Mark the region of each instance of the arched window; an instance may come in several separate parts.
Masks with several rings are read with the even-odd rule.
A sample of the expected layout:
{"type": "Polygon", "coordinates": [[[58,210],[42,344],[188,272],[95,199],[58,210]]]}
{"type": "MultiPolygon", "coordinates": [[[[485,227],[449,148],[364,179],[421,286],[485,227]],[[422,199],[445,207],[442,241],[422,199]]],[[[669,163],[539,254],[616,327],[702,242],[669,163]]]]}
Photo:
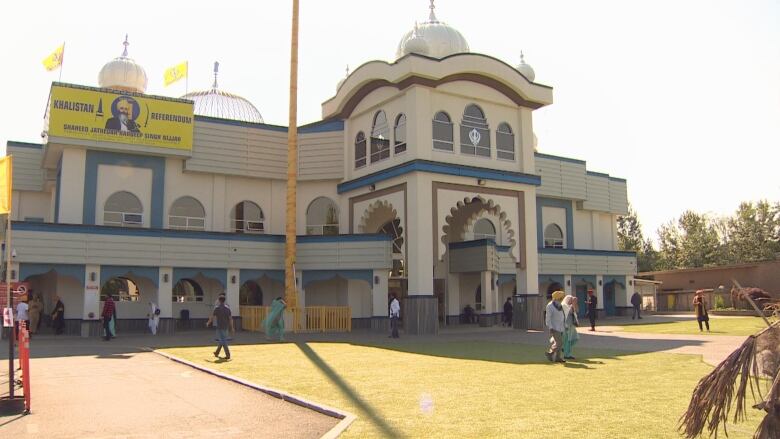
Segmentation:
{"type": "Polygon", "coordinates": [[[454,145],[453,136],[453,125],[449,116],[445,112],[441,112],[436,113],[432,121],[433,149],[448,151],[454,151],[453,143],[454,145]]]}
{"type": "Polygon", "coordinates": [[[390,154],[390,149],[389,128],[385,112],[380,110],[375,114],[371,134],[371,151],[370,162],[373,163],[389,158],[390,154]]]}
{"type": "Polygon", "coordinates": [[[200,202],[194,198],[189,196],[183,196],[176,200],[172,205],[169,212],[169,227],[173,229],[190,230],[205,230],[205,210],[200,202]]]}
{"type": "Polygon", "coordinates": [[[248,280],[242,285],[239,291],[239,305],[250,306],[263,306],[263,293],[262,289],[258,283],[252,280],[248,280]]]}
{"type": "Polygon", "coordinates": [[[487,157],[491,157],[490,129],[483,111],[476,104],[470,104],[465,108],[463,118],[461,123],[460,136],[461,152],[465,154],[487,157]]]}
{"type": "Polygon", "coordinates": [[[365,135],[362,131],[357,134],[355,141],[355,169],[360,168],[366,165],[366,140],[365,135]]]}
{"type": "Polygon", "coordinates": [[[394,153],[397,154],[405,152],[407,147],[406,124],[406,115],[402,113],[397,116],[395,123],[394,134],[394,153]]]}
{"type": "Polygon", "coordinates": [[[249,201],[242,201],[235,206],[231,212],[231,217],[232,231],[238,233],[265,233],[264,220],[264,215],[262,210],[256,203],[249,201]]]}
{"type": "Polygon", "coordinates": [[[335,203],[327,197],[320,197],[312,201],[307,210],[306,215],[306,231],[307,235],[338,235],[339,231],[338,222],[338,210],[335,203]]]}
{"type": "Polygon", "coordinates": [[[402,229],[400,226],[400,219],[396,218],[396,219],[389,221],[382,226],[378,232],[379,233],[388,235],[392,237],[393,241],[392,245],[394,254],[401,254],[403,245],[404,239],[402,235],[402,229]]]}
{"type": "Polygon", "coordinates": [[[203,302],[204,298],[204,294],[202,289],[198,283],[193,280],[184,278],[178,281],[172,290],[172,302],[177,302],[181,303],[186,302],[203,302]]]}
{"type": "Polygon", "coordinates": [[[131,302],[138,302],[140,299],[140,291],[136,284],[131,279],[120,277],[116,277],[110,279],[103,284],[100,291],[100,301],[105,301],[108,296],[111,296],[114,301],[131,302]]]}
{"type": "Polygon", "coordinates": [[[544,248],[564,248],[564,244],[563,235],[561,228],[557,225],[553,223],[547,226],[544,231],[544,248]]]}
{"type": "Polygon", "coordinates": [[[497,157],[498,159],[514,160],[515,156],[514,135],[510,126],[506,123],[500,123],[496,133],[497,157]]]}
{"type": "Polygon", "coordinates": [[[140,200],[132,193],[125,191],[120,191],[111,195],[106,201],[104,206],[103,221],[104,225],[131,227],[141,227],[143,222],[143,209],[140,200]]]}
{"type": "Polygon", "coordinates": [[[482,218],[475,222],[473,230],[474,234],[474,239],[484,239],[488,238],[494,240],[496,239],[496,230],[492,222],[486,218],[482,218]]]}

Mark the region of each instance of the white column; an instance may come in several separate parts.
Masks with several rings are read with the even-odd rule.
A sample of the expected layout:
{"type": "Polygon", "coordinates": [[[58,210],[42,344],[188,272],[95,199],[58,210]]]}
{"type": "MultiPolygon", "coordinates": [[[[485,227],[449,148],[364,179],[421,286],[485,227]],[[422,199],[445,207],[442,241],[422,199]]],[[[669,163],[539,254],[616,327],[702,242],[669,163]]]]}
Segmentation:
{"type": "Polygon", "coordinates": [[[598,309],[605,309],[604,297],[603,276],[598,274],[596,277],[596,293],[598,304],[598,309]]]}
{"type": "Polygon", "coordinates": [[[536,201],[535,188],[524,192],[525,218],[526,260],[526,266],[524,270],[518,269],[517,274],[518,284],[518,293],[523,294],[541,294],[538,290],[539,286],[539,268],[536,215],[536,201]],[[525,291],[521,290],[525,287],[525,291]]]}
{"type": "MultiPolygon", "coordinates": [[[[212,205],[212,210],[211,214],[212,222],[210,230],[221,232],[228,232],[230,227],[230,226],[225,223],[228,222],[228,217],[233,206],[226,206],[225,197],[226,199],[226,177],[214,174],[213,178],[212,205]]],[[[238,300],[234,303],[238,304],[238,300]]]]}
{"type": "Polygon", "coordinates": [[[240,310],[239,306],[240,302],[239,294],[241,282],[240,277],[240,269],[227,269],[227,284],[225,292],[226,294],[226,302],[231,308],[232,316],[240,316],[240,310]],[[235,277],[235,283],[232,281],[235,277]]]}
{"type": "Polygon", "coordinates": [[[172,267],[160,267],[159,270],[157,305],[160,310],[160,318],[172,318],[172,298],[173,278],[173,271],[172,267]],[[168,280],[165,281],[166,275],[168,280]]]}
{"type": "Polygon", "coordinates": [[[567,295],[574,295],[573,290],[572,280],[572,276],[570,275],[564,275],[564,290],[567,295]]]}
{"type": "Polygon", "coordinates": [[[388,308],[388,270],[373,270],[373,277],[379,279],[379,283],[372,283],[372,316],[377,317],[388,317],[389,313],[388,308]]]}
{"type": "MultiPolygon", "coordinates": [[[[64,148],[62,155],[62,159],[59,194],[60,194],[59,207],[59,216],[58,220],[60,223],[81,224],[87,219],[83,218],[84,187],[85,183],[86,150],[75,148],[64,148]]],[[[88,220],[94,221],[95,217],[88,220]]]]}
{"type": "Polygon", "coordinates": [[[485,314],[494,312],[493,299],[494,295],[493,293],[493,289],[492,272],[488,271],[484,271],[480,273],[481,293],[482,310],[480,310],[480,314],[485,314]]]}
{"type": "Polygon", "coordinates": [[[85,321],[94,321],[99,320],[100,312],[100,288],[102,283],[100,273],[100,265],[85,265],[84,291],[82,317],[81,337],[89,337],[89,325],[85,321]]]}
{"type": "Polygon", "coordinates": [[[460,275],[457,273],[448,273],[447,280],[447,286],[446,284],[448,302],[447,311],[448,315],[460,315],[464,306],[461,302],[460,279],[460,275]]]}
{"type": "Polygon", "coordinates": [[[422,295],[433,296],[433,253],[431,231],[431,223],[433,216],[431,194],[431,183],[428,176],[417,173],[410,176],[409,180],[408,205],[415,207],[407,211],[408,225],[407,261],[408,279],[408,292],[410,296],[422,295]]]}

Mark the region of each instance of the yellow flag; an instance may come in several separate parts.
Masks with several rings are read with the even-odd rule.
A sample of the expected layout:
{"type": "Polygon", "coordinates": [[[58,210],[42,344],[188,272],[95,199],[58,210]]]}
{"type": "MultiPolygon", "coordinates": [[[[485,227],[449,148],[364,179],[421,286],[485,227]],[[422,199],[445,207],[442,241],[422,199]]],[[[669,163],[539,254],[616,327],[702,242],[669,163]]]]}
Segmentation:
{"type": "Polygon", "coordinates": [[[62,65],[64,56],[64,43],[47,57],[43,60],[43,64],[48,72],[54,70],[62,65]]]}
{"type": "Polygon", "coordinates": [[[6,156],[0,159],[0,214],[10,214],[12,202],[12,156],[6,156]]]}
{"type": "Polygon", "coordinates": [[[164,85],[167,86],[183,78],[187,77],[188,71],[188,62],[185,61],[164,71],[164,85]]]}

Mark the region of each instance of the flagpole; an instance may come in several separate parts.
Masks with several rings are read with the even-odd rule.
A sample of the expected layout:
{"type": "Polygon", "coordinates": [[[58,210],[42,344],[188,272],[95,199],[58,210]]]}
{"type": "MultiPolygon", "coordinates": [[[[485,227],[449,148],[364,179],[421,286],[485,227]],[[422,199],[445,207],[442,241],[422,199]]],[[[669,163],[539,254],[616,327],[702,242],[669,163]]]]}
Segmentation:
{"type": "Polygon", "coordinates": [[[61,57],[60,69],[58,82],[61,82],[62,74],[62,72],[64,68],[64,58],[65,46],[65,42],[63,42],[62,48],[63,48],[61,57]]]}
{"type": "MultiPolygon", "coordinates": [[[[5,244],[6,270],[6,274],[5,278],[7,291],[7,307],[10,308],[13,316],[13,299],[11,289],[11,258],[12,254],[11,249],[11,217],[12,203],[11,199],[12,189],[10,185],[12,185],[12,156],[8,156],[10,162],[8,166],[7,184],[10,186],[7,188],[8,194],[8,211],[7,216],[5,244]]],[[[14,361],[14,337],[15,333],[13,323],[8,333],[9,337],[9,399],[14,399],[14,369],[13,365],[14,361]]]]}
{"type": "Polygon", "coordinates": [[[286,207],[286,238],[285,261],[285,300],[290,308],[297,308],[297,292],[294,266],[296,254],[297,229],[296,225],[297,203],[297,91],[298,69],[298,30],[299,0],[292,0],[292,19],[289,97],[288,149],[286,207]]]}
{"type": "Polygon", "coordinates": [[[185,95],[188,94],[188,82],[189,70],[188,61],[186,61],[186,66],[185,85],[185,95]]]}

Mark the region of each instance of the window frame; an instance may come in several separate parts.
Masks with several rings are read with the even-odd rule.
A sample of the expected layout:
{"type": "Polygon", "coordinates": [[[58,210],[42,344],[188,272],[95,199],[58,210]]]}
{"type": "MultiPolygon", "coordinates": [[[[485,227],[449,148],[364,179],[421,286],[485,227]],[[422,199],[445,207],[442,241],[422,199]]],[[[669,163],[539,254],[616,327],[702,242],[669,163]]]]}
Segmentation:
{"type": "Polygon", "coordinates": [[[474,222],[474,226],[472,227],[472,231],[475,240],[482,239],[491,239],[495,242],[497,239],[498,234],[498,230],[491,220],[487,218],[480,218],[474,222]],[[492,234],[479,233],[476,231],[477,225],[481,222],[485,222],[489,224],[493,230],[492,234]]]}
{"type": "MultiPolygon", "coordinates": [[[[319,196],[312,200],[307,207],[306,212],[306,235],[332,236],[339,235],[339,206],[330,198],[326,196],[319,196]],[[312,207],[319,199],[323,199],[329,201],[335,212],[335,223],[311,224],[309,220],[312,207]]],[[[329,214],[326,211],[325,215],[326,221],[329,214]]]]}
{"type": "Polygon", "coordinates": [[[407,139],[407,118],[404,113],[400,113],[397,117],[396,115],[393,131],[393,151],[394,155],[402,154],[402,153],[406,152],[408,146],[407,139]],[[402,128],[403,141],[398,142],[399,132],[402,128]],[[403,121],[400,120],[403,118],[403,121]]]}
{"type": "Polygon", "coordinates": [[[184,195],[177,198],[170,206],[168,210],[168,228],[176,230],[205,231],[206,229],[206,210],[202,203],[196,198],[188,195],[184,195]],[[203,212],[203,217],[180,215],[173,215],[172,211],[178,202],[187,198],[194,200],[203,212]],[[183,220],[184,225],[178,224],[174,225],[172,219],[183,220]]]}
{"type": "Polygon", "coordinates": [[[378,110],[374,116],[370,135],[369,148],[369,163],[373,164],[390,158],[390,129],[386,114],[383,110],[378,110]],[[384,120],[382,125],[378,125],[378,120],[381,116],[384,120]]]}
{"type": "Polygon", "coordinates": [[[454,153],[454,124],[449,114],[444,111],[437,111],[432,119],[432,150],[454,153]],[[449,130],[449,140],[436,138],[436,131],[437,123],[449,130]],[[436,118],[440,115],[442,115],[447,119],[446,121],[436,118]],[[449,145],[449,148],[437,146],[437,142],[440,145],[449,145]]]}
{"type": "Polygon", "coordinates": [[[500,160],[515,161],[516,158],[515,136],[510,124],[503,122],[498,125],[496,132],[496,158],[500,160]],[[503,136],[507,136],[511,141],[511,150],[507,149],[502,149],[502,145],[500,140],[503,136]],[[507,157],[502,157],[502,154],[508,155],[511,154],[511,158],[507,157]],[[506,127],[507,131],[502,131],[502,127],[506,127]]]}
{"type": "Polygon", "coordinates": [[[492,158],[492,151],[490,127],[484,110],[476,104],[472,103],[465,106],[461,122],[460,137],[460,153],[471,156],[486,158],[492,158]],[[475,131],[479,134],[479,140],[475,143],[471,141],[471,133],[475,131]],[[477,109],[478,115],[469,114],[471,109],[477,109]]]}
{"type": "Polygon", "coordinates": [[[364,168],[367,164],[368,155],[367,157],[367,142],[364,131],[359,131],[356,135],[354,145],[355,159],[354,164],[356,169],[364,168]],[[360,143],[362,143],[362,156],[358,157],[358,148],[360,143]]]}
{"type": "Polygon", "coordinates": [[[234,205],[230,213],[230,224],[232,233],[264,234],[266,233],[264,213],[260,205],[250,200],[242,200],[234,205]],[[242,220],[237,218],[239,204],[243,205],[247,203],[253,205],[259,210],[260,216],[259,220],[251,218],[249,219],[246,218],[246,208],[242,206],[242,220]],[[260,224],[260,228],[254,228],[250,227],[250,223],[260,224]],[[240,222],[242,223],[243,227],[239,229],[236,225],[240,222]]]}
{"type": "Polygon", "coordinates": [[[127,227],[138,228],[143,226],[143,204],[140,199],[132,192],[124,190],[120,190],[113,193],[105,200],[103,208],[103,220],[102,224],[106,226],[127,227]],[[114,196],[125,194],[130,196],[137,202],[137,206],[129,206],[130,208],[126,208],[119,210],[107,210],[106,208],[114,196]],[[113,220],[107,220],[107,216],[113,217],[113,220]],[[133,211],[138,209],[138,212],[133,211]]]}
{"type": "Polygon", "coordinates": [[[554,223],[549,223],[545,228],[543,232],[543,242],[544,248],[562,249],[566,248],[566,240],[564,235],[563,230],[558,224],[554,223]],[[560,238],[548,236],[548,231],[553,227],[560,233],[560,238]]]}

